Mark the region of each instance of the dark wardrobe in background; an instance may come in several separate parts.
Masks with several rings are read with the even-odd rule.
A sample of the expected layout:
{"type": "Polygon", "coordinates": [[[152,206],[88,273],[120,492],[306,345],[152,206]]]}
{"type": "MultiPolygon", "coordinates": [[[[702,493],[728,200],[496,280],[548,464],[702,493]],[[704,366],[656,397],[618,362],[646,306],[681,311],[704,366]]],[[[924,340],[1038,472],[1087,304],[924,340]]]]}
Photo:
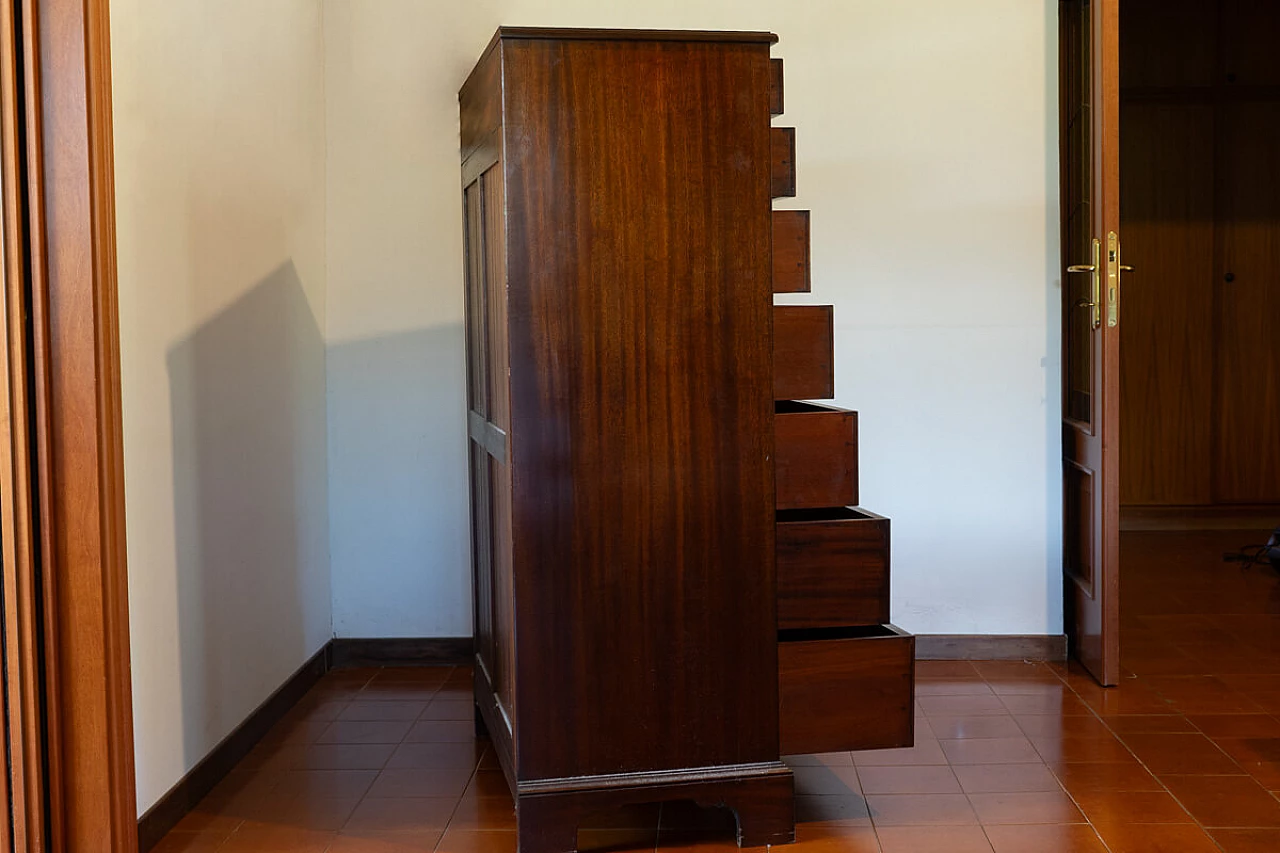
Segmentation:
{"type": "Polygon", "coordinates": [[[1126,277],[1121,301],[1122,503],[1132,507],[1271,507],[1265,515],[1280,521],[1280,4],[1271,0],[1125,0],[1121,5],[1121,210],[1125,260],[1137,269],[1126,277]]]}
{"type": "Polygon", "coordinates": [[[795,400],[833,396],[832,314],[829,306],[774,308],[772,292],[808,290],[808,212],[773,212],[771,198],[795,195],[795,136],[769,121],[782,107],[782,62],[770,59],[771,34],[504,29],[498,32],[460,92],[466,267],[471,485],[475,564],[477,708],[516,799],[521,853],[573,851],[580,817],[630,803],[682,799],[734,809],[742,845],[780,843],[794,838],[793,777],[780,755],[910,745],[913,735],[913,638],[889,625],[889,521],[849,506],[857,502],[856,413],[795,400]]]}

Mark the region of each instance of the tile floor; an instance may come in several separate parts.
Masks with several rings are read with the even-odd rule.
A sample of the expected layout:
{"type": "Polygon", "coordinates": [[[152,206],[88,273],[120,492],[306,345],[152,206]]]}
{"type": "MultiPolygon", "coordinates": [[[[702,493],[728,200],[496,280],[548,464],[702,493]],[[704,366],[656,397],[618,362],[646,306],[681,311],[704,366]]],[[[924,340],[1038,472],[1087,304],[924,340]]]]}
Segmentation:
{"type": "MultiPolygon", "coordinates": [[[[1134,533],[1124,536],[1123,685],[1104,691],[1074,666],[1018,662],[920,662],[918,670],[917,743],[913,749],[790,757],[797,779],[798,853],[1175,853],[1280,851],[1280,578],[1268,568],[1243,569],[1221,561],[1221,553],[1257,539],[1259,534],[1203,531],[1188,534],[1134,533]]],[[[510,853],[514,848],[513,805],[487,743],[473,740],[469,672],[445,668],[333,671],[157,849],[157,853],[422,853],[510,853]]],[[[580,847],[595,851],[676,850],[729,851],[734,833],[726,813],[669,803],[602,816],[581,830],[580,847]]]]}

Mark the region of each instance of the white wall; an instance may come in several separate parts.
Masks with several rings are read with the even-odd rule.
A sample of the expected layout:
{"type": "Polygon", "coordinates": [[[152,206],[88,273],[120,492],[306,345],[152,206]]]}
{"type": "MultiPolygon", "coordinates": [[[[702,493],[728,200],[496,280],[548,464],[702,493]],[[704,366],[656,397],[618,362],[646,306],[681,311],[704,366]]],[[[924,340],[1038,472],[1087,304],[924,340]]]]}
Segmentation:
{"type": "Polygon", "coordinates": [[[1018,0],[805,0],[483,0],[462,4],[399,0],[112,0],[126,473],[139,805],[146,809],[330,637],[460,636],[470,634],[457,90],[497,25],[770,29],[782,36],[774,54],[786,60],[786,123],[798,127],[799,195],[789,205],[813,210],[813,294],[786,300],[836,305],[838,403],[860,411],[863,504],[894,518],[894,620],[920,633],[1055,633],[1060,632],[1057,283],[1056,2],[1018,0]]]}
{"type": "Polygon", "coordinates": [[[769,29],[782,37],[773,53],[786,61],[786,124],[798,127],[798,195],[792,205],[813,210],[813,293],[793,301],[835,304],[838,402],[861,412],[862,503],[893,518],[894,619],[920,633],[1058,633],[1061,629],[1056,293],[1057,237],[1056,2],[1017,0],[804,0],[653,0],[482,0],[461,5],[405,0],[325,0],[329,208],[329,445],[335,631],[341,636],[463,636],[470,631],[465,456],[457,90],[497,25],[769,29]]]}
{"type": "Polygon", "coordinates": [[[139,809],[146,810],[332,636],[327,531],[325,371],[325,175],[322,6],[314,0],[112,0],[118,239],[133,683],[139,809]]]}

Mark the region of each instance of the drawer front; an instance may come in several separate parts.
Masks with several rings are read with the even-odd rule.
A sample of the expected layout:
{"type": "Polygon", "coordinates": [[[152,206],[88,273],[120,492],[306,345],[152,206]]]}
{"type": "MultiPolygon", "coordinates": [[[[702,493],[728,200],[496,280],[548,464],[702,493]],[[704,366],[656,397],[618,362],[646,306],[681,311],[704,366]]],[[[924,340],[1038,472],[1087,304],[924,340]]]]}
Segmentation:
{"type": "Polygon", "coordinates": [[[773,293],[811,292],[810,266],[810,210],[779,210],[772,213],[773,293]]]}
{"type": "Polygon", "coordinates": [[[914,639],[890,624],[867,629],[798,632],[803,636],[828,636],[832,638],[788,640],[783,632],[779,646],[780,740],[781,754],[799,754],[912,746],[914,737],[914,639]]]}
{"type": "Polygon", "coordinates": [[[833,331],[833,306],[776,306],[774,310],[774,388],[775,400],[803,400],[828,399],[834,396],[833,331]]]}
{"type": "Polygon", "coordinates": [[[796,192],[795,147],[795,128],[773,127],[771,131],[772,167],[771,176],[772,198],[794,197],[796,192]]]}
{"type": "Polygon", "coordinates": [[[778,624],[780,629],[822,628],[879,624],[889,621],[890,577],[890,523],[887,519],[853,507],[831,510],[803,510],[779,513],[776,540],[778,604],[778,624]]]}
{"type": "Polygon", "coordinates": [[[857,412],[813,404],[786,401],[776,403],[775,428],[776,509],[834,508],[857,504],[857,412]]]}
{"type": "Polygon", "coordinates": [[[782,115],[784,109],[783,66],[783,59],[773,58],[770,62],[769,95],[770,112],[772,116],[782,115]]]}

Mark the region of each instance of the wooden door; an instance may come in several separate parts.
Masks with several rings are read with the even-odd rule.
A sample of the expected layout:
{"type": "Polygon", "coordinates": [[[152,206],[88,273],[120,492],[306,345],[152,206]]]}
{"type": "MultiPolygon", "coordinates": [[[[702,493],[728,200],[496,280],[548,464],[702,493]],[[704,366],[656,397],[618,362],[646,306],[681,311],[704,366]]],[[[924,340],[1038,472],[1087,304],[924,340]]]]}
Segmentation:
{"type": "Polygon", "coordinates": [[[1060,10],[1060,101],[1062,232],[1064,579],[1065,623],[1073,655],[1104,685],[1115,684],[1119,673],[1118,551],[1119,479],[1119,127],[1119,25],[1117,0],[1062,0],[1060,10]]]}

